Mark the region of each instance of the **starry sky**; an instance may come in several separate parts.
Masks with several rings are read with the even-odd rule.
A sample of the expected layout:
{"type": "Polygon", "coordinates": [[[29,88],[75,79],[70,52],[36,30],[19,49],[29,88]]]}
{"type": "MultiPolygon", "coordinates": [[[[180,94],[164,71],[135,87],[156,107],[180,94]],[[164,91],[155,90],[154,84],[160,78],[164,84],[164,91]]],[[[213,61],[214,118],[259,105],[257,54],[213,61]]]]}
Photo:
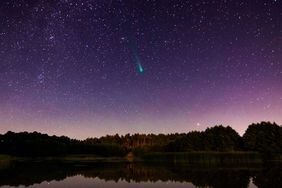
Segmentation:
{"type": "Polygon", "coordinates": [[[193,130],[201,130],[217,124],[229,125],[242,135],[251,122],[268,121],[282,123],[282,2],[278,0],[123,0],[0,0],[0,134],[9,130],[17,132],[22,131],[37,131],[50,134],[62,135],[83,139],[89,137],[97,137],[108,134],[145,133],[164,133],[187,132],[193,130]]]}

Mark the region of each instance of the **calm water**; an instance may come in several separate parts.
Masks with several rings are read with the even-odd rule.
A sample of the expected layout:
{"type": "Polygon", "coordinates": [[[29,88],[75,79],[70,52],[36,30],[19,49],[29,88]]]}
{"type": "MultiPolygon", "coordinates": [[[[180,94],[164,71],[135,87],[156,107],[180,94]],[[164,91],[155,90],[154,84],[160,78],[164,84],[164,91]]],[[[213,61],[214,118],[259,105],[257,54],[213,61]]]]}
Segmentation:
{"type": "Polygon", "coordinates": [[[70,188],[83,187],[124,187],[128,188],[155,187],[169,188],[184,187],[188,188],[199,187],[228,187],[232,188],[247,187],[268,187],[275,188],[282,187],[282,166],[276,165],[257,167],[244,166],[232,167],[202,167],[167,164],[125,163],[84,163],[48,162],[15,162],[8,164],[4,164],[0,165],[0,188],[19,187],[50,188],[55,187],[62,188],[66,187],[70,188]]]}

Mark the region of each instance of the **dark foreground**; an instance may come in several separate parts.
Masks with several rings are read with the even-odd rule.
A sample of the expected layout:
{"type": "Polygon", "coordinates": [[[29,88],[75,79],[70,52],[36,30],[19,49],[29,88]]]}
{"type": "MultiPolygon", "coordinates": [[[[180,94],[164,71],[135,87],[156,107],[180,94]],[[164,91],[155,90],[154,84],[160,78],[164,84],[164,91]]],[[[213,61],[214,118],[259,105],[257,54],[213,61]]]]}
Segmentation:
{"type": "Polygon", "coordinates": [[[216,166],[202,165],[197,164],[193,165],[189,164],[165,162],[157,163],[149,162],[101,162],[72,161],[70,160],[65,161],[59,160],[38,160],[34,161],[19,160],[13,161],[0,162],[0,187],[13,187],[17,186],[38,187],[135,187],[210,187],[232,187],[236,188],[245,187],[282,187],[282,165],[275,163],[253,164],[216,166]]]}

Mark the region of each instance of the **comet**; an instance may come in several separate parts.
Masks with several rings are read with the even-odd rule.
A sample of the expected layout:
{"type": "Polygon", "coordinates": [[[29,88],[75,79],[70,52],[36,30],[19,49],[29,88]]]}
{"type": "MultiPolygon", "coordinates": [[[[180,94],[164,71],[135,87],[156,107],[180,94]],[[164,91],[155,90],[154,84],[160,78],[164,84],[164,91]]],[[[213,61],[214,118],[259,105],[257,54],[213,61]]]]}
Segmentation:
{"type": "Polygon", "coordinates": [[[141,63],[140,59],[136,53],[135,54],[135,58],[138,72],[140,73],[144,73],[144,69],[141,63]]]}
{"type": "Polygon", "coordinates": [[[138,64],[138,69],[141,74],[142,72],[143,74],[144,70],[141,64],[139,62],[138,64]]]}
{"type": "Polygon", "coordinates": [[[142,65],[140,58],[138,54],[138,50],[136,42],[137,41],[132,38],[134,37],[129,37],[130,40],[128,41],[130,41],[129,46],[131,50],[133,55],[133,59],[135,60],[134,63],[136,64],[136,68],[138,73],[143,74],[145,71],[144,67],[142,65]]]}

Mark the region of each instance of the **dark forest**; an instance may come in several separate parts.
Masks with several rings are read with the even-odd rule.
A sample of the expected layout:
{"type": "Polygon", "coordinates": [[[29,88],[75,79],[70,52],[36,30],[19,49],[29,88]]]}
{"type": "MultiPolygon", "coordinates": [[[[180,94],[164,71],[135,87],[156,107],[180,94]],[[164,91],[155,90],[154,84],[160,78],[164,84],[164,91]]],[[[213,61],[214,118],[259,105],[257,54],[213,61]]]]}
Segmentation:
{"type": "Polygon", "coordinates": [[[235,130],[228,126],[226,127],[219,125],[209,128],[204,131],[194,131],[186,133],[164,134],[132,134],[134,135],[127,134],[122,136],[118,135],[109,135],[98,138],[90,138],[83,140],[72,139],[65,136],[50,136],[46,134],[42,134],[37,132],[30,133],[26,132],[15,133],[10,131],[3,135],[0,135],[0,153],[9,155],[34,157],[39,156],[56,156],[72,154],[88,154],[106,157],[122,157],[131,152],[135,156],[141,156],[148,153],[159,152],[165,153],[184,152],[231,152],[248,151],[257,152],[264,155],[272,156],[282,153],[282,127],[274,123],[264,122],[249,125],[242,137],[235,130]]]}

